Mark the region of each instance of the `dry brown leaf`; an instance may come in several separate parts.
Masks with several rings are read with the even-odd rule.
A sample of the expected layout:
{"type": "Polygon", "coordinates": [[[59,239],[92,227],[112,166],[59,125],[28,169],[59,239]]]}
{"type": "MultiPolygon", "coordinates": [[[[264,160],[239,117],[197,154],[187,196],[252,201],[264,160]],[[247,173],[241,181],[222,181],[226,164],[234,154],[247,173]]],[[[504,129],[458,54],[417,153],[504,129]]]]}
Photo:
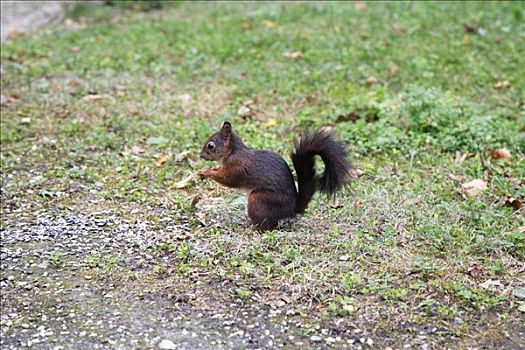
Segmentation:
{"type": "Polygon", "coordinates": [[[249,22],[245,22],[242,24],[242,28],[245,30],[247,30],[251,28],[251,26],[249,22]]]}
{"type": "Polygon", "coordinates": [[[339,115],[336,120],[337,123],[349,121],[356,122],[359,118],[360,120],[360,115],[355,112],[350,112],[348,113],[339,115]]]}
{"type": "Polygon", "coordinates": [[[155,165],[158,167],[161,167],[169,159],[169,155],[164,154],[155,161],[155,165]]]}
{"type": "Polygon", "coordinates": [[[254,106],[255,105],[257,101],[257,97],[254,97],[253,99],[243,102],[241,106],[239,107],[238,114],[241,118],[246,119],[250,119],[254,117],[256,113],[256,110],[254,106]]]}
{"type": "Polygon", "coordinates": [[[516,227],[512,229],[511,228],[511,233],[513,233],[517,232],[521,233],[525,232],[525,226],[518,226],[520,227],[516,227]]]}
{"type": "Polygon", "coordinates": [[[125,107],[127,114],[132,115],[138,115],[140,112],[138,108],[134,105],[129,105],[125,107]]]}
{"type": "Polygon", "coordinates": [[[299,51],[294,51],[296,52],[285,52],[283,55],[284,57],[296,60],[301,58],[303,57],[303,53],[299,51]]]}
{"type": "Polygon", "coordinates": [[[133,146],[131,149],[131,154],[138,156],[145,153],[145,150],[137,146],[133,146]]]}
{"type": "Polygon", "coordinates": [[[75,47],[71,47],[69,50],[70,52],[75,53],[80,51],[81,49],[81,47],[79,46],[73,46],[75,47]]]}
{"type": "Polygon", "coordinates": [[[277,23],[269,20],[262,20],[261,22],[265,27],[270,28],[276,28],[278,26],[277,23]]]}
{"type": "Polygon", "coordinates": [[[279,297],[288,304],[292,303],[294,301],[291,298],[286,295],[284,295],[284,294],[279,297]]]}
{"type": "Polygon", "coordinates": [[[378,79],[372,76],[371,76],[367,78],[366,83],[370,85],[375,84],[373,83],[377,83],[378,80],[376,80],[378,79]]]}
{"type": "Polygon", "coordinates": [[[55,115],[59,118],[66,118],[69,114],[68,108],[64,107],[56,111],[55,115]]]}
{"type": "Polygon", "coordinates": [[[87,101],[93,101],[93,102],[101,100],[104,96],[96,94],[89,94],[85,96],[84,97],[83,99],[87,101]]]}
{"type": "Polygon", "coordinates": [[[393,25],[392,23],[392,30],[393,30],[395,34],[400,34],[402,33],[402,29],[398,23],[394,23],[393,25]]]}
{"type": "Polygon", "coordinates": [[[462,189],[464,194],[468,196],[475,196],[479,195],[484,192],[487,188],[487,182],[483,180],[479,179],[476,179],[469,182],[462,184],[462,189]]]}
{"type": "Polygon", "coordinates": [[[474,24],[470,24],[466,23],[462,25],[465,32],[470,33],[476,33],[477,31],[477,26],[474,24]]]}
{"type": "Polygon", "coordinates": [[[345,206],[341,203],[336,201],[334,202],[329,203],[329,207],[333,209],[339,209],[344,207],[345,206]]]}
{"type": "Polygon", "coordinates": [[[187,187],[193,183],[195,179],[195,174],[190,174],[190,175],[183,179],[175,183],[174,182],[173,188],[178,189],[182,189],[186,187],[187,187]]]}
{"type": "Polygon", "coordinates": [[[468,267],[468,274],[473,277],[477,279],[478,278],[482,275],[483,271],[483,266],[482,266],[478,264],[474,264],[468,267]]]}
{"type": "Polygon", "coordinates": [[[494,84],[494,88],[499,90],[499,89],[511,87],[511,83],[509,81],[505,80],[506,81],[500,81],[494,84]]]}
{"type": "Polygon", "coordinates": [[[355,8],[360,11],[366,10],[367,9],[367,5],[361,1],[359,0],[355,0],[354,3],[354,8],[355,8]]]}
{"type": "Polygon", "coordinates": [[[202,195],[200,194],[198,194],[194,196],[192,200],[191,205],[193,207],[195,207],[202,198],[202,195]]]}
{"type": "Polygon", "coordinates": [[[497,159],[501,159],[507,162],[509,162],[512,160],[512,156],[510,152],[510,151],[505,148],[501,148],[496,150],[488,149],[488,151],[491,157],[497,159]]]}
{"type": "Polygon", "coordinates": [[[391,66],[388,70],[388,75],[391,77],[393,77],[397,75],[398,71],[398,67],[396,66],[391,66]]]}
{"type": "Polygon", "coordinates": [[[6,106],[9,104],[16,102],[19,98],[17,95],[2,95],[4,94],[0,95],[0,106],[6,106]]]}
{"type": "Polygon", "coordinates": [[[521,209],[522,207],[522,203],[520,200],[510,196],[505,196],[502,198],[502,202],[504,206],[512,207],[515,211],[521,209]]]}

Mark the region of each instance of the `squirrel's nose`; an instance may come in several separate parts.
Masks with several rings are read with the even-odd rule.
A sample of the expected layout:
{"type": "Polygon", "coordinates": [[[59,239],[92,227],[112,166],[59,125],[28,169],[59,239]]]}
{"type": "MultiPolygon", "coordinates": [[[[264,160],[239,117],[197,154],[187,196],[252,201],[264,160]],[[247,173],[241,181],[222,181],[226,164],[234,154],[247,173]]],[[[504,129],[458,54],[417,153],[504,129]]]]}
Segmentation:
{"type": "Polygon", "coordinates": [[[200,157],[206,160],[210,160],[210,158],[206,152],[202,151],[200,154],[200,157]]]}

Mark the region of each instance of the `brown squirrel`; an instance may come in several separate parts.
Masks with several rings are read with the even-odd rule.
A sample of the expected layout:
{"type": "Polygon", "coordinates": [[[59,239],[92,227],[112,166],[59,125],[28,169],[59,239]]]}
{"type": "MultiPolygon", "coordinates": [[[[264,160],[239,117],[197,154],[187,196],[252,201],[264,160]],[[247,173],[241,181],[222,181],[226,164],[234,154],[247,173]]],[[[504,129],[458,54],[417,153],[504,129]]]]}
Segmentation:
{"type": "Polygon", "coordinates": [[[327,130],[319,129],[313,133],[305,133],[295,140],[295,151],[290,155],[297,174],[298,186],[297,191],[292,173],[285,160],[275,152],[248,148],[233,130],[230,122],[224,122],[220,131],[209,138],[204,145],[200,155],[204,159],[222,162],[222,166],[214,169],[207,168],[199,170],[198,174],[203,177],[209,177],[223,185],[234,188],[241,188],[248,191],[248,215],[258,231],[263,231],[275,228],[280,219],[289,218],[304,212],[314,193],[318,190],[329,195],[333,194],[349,180],[351,166],[346,157],[347,151],[344,143],[334,139],[332,132],[327,130]],[[323,160],[325,167],[324,173],[320,176],[316,175],[314,165],[317,154],[323,160]]]}

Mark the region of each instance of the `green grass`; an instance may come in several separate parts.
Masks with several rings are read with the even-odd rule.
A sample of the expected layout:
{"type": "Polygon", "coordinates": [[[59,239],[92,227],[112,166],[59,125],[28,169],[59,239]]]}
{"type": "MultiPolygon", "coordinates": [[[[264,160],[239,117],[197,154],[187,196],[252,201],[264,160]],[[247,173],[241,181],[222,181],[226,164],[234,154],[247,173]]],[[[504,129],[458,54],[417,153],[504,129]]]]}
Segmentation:
{"type": "MultiPolygon", "coordinates": [[[[411,331],[398,325],[402,321],[417,325],[439,325],[443,338],[436,337],[436,344],[447,345],[447,337],[454,334],[460,347],[496,344],[523,319],[522,301],[511,292],[523,285],[525,253],[524,211],[504,206],[501,198],[508,195],[525,202],[525,58],[525,12],[521,2],[399,3],[368,3],[364,11],[349,3],[169,4],[161,11],[140,12],[120,6],[89,6],[82,3],[68,12],[74,22],[2,45],[2,94],[14,99],[2,107],[2,209],[22,207],[24,202],[51,209],[98,212],[102,209],[89,200],[103,198],[106,209],[125,210],[130,205],[165,208],[182,224],[191,226],[191,234],[173,242],[160,242],[151,253],[172,256],[174,266],[155,265],[149,270],[159,279],[205,270],[224,280],[234,279],[233,294],[248,303],[261,288],[278,289],[293,296],[292,304],[319,324],[336,329],[340,321],[361,324],[358,315],[366,315],[371,333],[391,335],[383,344],[398,346],[411,331]],[[197,157],[202,143],[227,118],[249,146],[279,151],[288,161],[294,137],[302,130],[330,124],[350,146],[352,163],[363,173],[338,199],[343,208],[329,208],[324,198],[316,197],[306,215],[284,229],[257,235],[234,219],[244,210],[238,194],[201,180],[181,191],[171,185],[208,164],[197,157]],[[461,184],[479,178],[488,181],[488,188],[480,197],[468,198],[461,194],[461,184]],[[513,156],[510,162],[491,158],[488,149],[507,148],[513,156]],[[237,113],[247,100],[253,100],[254,117],[243,120],[237,113]],[[504,287],[492,289],[480,286],[488,280],[499,280],[504,287]],[[476,278],[467,271],[475,263],[483,268],[476,278]],[[485,332],[495,314],[500,316],[498,325],[485,332]],[[300,59],[285,58],[285,52],[302,52],[300,59]],[[170,157],[162,166],[154,165],[163,154],[170,157]],[[71,192],[72,185],[85,184],[86,190],[71,192]],[[197,194],[203,198],[197,206],[191,204],[197,194]],[[476,26],[475,32],[465,31],[464,24],[476,26]],[[227,202],[212,201],[223,196],[227,202]],[[453,323],[460,316],[462,325],[453,323]]],[[[115,265],[119,262],[92,256],[86,263],[90,266],[115,265]]],[[[52,264],[62,263],[61,255],[50,255],[52,264]]],[[[153,222],[160,220],[153,210],[148,219],[153,222]]],[[[17,217],[5,214],[5,220],[14,222],[17,217]]]]}

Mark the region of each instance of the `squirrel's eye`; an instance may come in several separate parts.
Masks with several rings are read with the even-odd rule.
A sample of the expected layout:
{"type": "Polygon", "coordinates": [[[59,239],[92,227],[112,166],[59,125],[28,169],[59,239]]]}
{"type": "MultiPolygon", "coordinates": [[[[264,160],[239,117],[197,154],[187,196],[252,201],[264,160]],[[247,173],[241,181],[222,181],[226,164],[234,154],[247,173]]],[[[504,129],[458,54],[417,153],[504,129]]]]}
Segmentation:
{"type": "Polygon", "coordinates": [[[215,146],[214,142],[210,142],[207,144],[207,148],[211,150],[212,150],[216,147],[215,146]]]}

